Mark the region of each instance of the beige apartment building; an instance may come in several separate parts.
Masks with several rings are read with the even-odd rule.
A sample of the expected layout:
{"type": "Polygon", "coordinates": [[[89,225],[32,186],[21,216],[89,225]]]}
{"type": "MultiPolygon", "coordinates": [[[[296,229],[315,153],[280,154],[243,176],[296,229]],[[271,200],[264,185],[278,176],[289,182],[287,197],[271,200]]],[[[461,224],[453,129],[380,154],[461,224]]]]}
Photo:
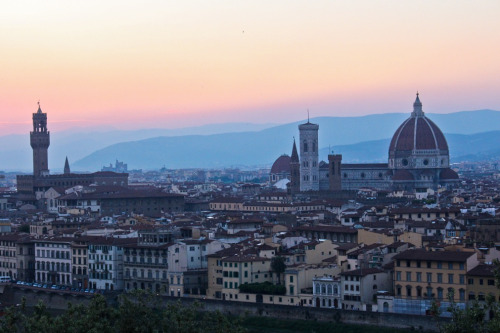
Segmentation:
{"type": "Polygon", "coordinates": [[[480,264],[467,272],[467,300],[470,301],[478,300],[479,302],[487,301],[488,297],[493,297],[495,301],[500,301],[500,290],[495,284],[495,276],[494,271],[495,267],[490,264],[480,264]]]}
{"type": "Polygon", "coordinates": [[[231,300],[239,300],[239,286],[246,283],[253,283],[272,282],[271,263],[271,259],[252,255],[235,255],[221,260],[223,274],[222,299],[231,300]]]}
{"type": "Polygon", "coordinates": [[[426,314],[433,301],[437,301],[446,312],[448,296],[453,295],[454,302],[465,305],[466,300],[467,283],[466,279],[467,272],[479,264],[476,252],[468,251],[428,251],[420,249],[411,249],[394,256],[394,312],[401,313],[426,314]]]}

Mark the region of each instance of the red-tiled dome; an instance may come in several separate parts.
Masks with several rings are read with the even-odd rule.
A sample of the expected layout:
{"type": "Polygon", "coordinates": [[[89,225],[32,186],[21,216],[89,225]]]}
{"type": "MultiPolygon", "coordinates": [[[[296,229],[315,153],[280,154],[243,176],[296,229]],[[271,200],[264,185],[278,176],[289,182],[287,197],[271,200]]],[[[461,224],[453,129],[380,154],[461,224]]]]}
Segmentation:
{"type": "Polygon", "coordinates": [[[389,152],[400,151],[425,150],[448,150],[448,146],[445,138],[439,127],[426,117],[422,109],[422,105],[417,94],[417,98],[414,104],[414,110],[410,118],[405,121],[396,131],[391,141],[389,152]]]}
{"type": "Polygon", "coordinates": [[[272,166],[270,174],[290,173],[290,156],[286,155],[282,155],[276,160],[272,166]]]}

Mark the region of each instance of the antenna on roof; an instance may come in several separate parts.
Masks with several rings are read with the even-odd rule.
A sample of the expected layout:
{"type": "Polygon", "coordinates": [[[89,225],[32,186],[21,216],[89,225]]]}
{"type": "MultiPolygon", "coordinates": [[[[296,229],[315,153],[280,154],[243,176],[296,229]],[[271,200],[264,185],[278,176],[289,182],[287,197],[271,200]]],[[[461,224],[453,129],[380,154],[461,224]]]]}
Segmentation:
{"type": "Polygon", "coordinates": [[[308,123],[310,122],[309,119],[310,121],[309,116],[309,109],[307,109],[308,119],[308,123]]]}

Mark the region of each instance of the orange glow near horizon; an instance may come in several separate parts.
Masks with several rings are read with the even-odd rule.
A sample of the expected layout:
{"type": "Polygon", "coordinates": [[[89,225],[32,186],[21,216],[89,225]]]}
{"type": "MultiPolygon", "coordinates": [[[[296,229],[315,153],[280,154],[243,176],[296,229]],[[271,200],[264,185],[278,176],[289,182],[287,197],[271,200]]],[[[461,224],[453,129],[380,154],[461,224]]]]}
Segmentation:
{"type": "Polygon", "coordinates": [[[499,109],[500,67],[497,62],[500,51],[500,22],[496,17],[500,10],[500,1],[432,1],[407,2],[397,1],[259,1],[185,1],[179,2],[137,1],[73,2],[53,1],[18,1],[4,4],[0,13],[2,77],[0,81],[0,129],[4,134],[26,132],[31,126],[31,113],[36,111],[36,103],[40,98],[43,111],[48,113],[51,130],[75,127],[113,126],[119,128],[161,127],[172,128],[233,121],[266,123],[271,122],[281,123],[303,119],[307,108],[316,116],[349,116],[387,112],[410,112],[416,90],[421,90],[425,112],[448,112],[486,108],[499,109]]]}

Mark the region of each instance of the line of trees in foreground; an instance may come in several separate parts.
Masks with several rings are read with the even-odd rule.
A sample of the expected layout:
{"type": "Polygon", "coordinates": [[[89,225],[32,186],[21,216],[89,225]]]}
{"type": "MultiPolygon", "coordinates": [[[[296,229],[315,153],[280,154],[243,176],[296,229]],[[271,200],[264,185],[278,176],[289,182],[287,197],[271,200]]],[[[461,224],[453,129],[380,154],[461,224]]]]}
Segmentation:
{"type": "Polygon", "coordinates": [[[161,306],[156,296],[140,291],[129,295],[120,295],[119,306],[110,306],[102,295],[95,295],[88,305],[75,305],[69,304],[69,308],[63,314],[53,315],[41,301],[32,309],[26,308],[24,300],[20,306],[8,308],[0,320],[0,333],[15,333],[19,332],[36,333],[48,332],[55,333],[71,332],[76,333],[140,333],[144,332],[171,333],[226,333],[241,333],[246,331],[240,324],[239,319],[230,318],[218,311],[212,312],[203,312],[201,304],[195,302],[189,306],[184,306],[179,302],[173,303],[166,306],[161,306]]]}

